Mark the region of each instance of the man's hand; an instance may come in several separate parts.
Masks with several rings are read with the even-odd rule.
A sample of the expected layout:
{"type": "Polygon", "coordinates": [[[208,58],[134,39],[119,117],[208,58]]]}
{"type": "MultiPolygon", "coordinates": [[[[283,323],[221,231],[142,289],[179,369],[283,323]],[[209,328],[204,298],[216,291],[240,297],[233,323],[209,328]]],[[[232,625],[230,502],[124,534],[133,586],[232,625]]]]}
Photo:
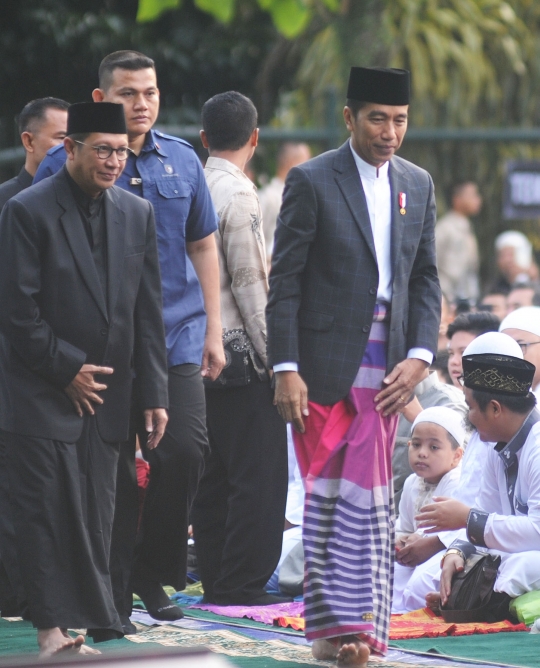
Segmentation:
{"type": "Polygon", "coordinates": [[[83,418],[84,411],[91,415],[96,414],[91,403],[103,404],[103,400],[97,393],[107,389],[107,385],[97,383],[94,379],[94,375],[109,375],[113,373],[113,369],[109,367],[96,366],[88,364],[84,364],[75,377],[64,390],[72,402],[78,415],[83,418]]]}
{"type": "Polygon", "coordinates": [[[201,368],[201,375],[208,378],[212,381],[216,380],[220,374],[225,364],[225,356],[222,339],[221,330],[215,333],[207,332],[204,344],[201,368]]]}
{"type": "Polygon", "coordinates": [[[443,606],[447,603],[451,590],[453,576],[457,573],[463,571],[464,567],[464,560],[459,554],[450,554],[444,558],[444,560],[441,575],[440,586],[441,606],[443,606]]]}
{"type": "Polygon", "coordinates": [[[144,409],[145,428],[148,433],[147,446],[150,450],[156,448],[163,437],[168,420],[168,415],[166,410],[162,408],[144,409]]]}
{"type": "Polygon", "coordinates": [[[401,542],[401,544],[396,546],[396,561],[404,566],[414,567],[426,561],[438,552],[445,548],[437,536],[424,537],[415,533],[409,536],[401,542]]]}
{"type": "Polygon", "coordinates": [[[302,416],[308,416],[308,390],[306,385],[297,371],[280,371],[275,374],[275,386],[274,405],[276,405],[279,413],[286,423],[292,423],[293,427],[297,432],[302,433],[306,432],[302,416]]]}
{"type": "Polygon", "coordinates": [[[468,516],[471,509],[463,503],[454,499],[445,497],[433,497],[433,502],[421,508],[420,512],[415,518],[418,523],[418,528],[422,528],[425,533],[434,533],[443,531],[460,529],[466,527],[468,516]]]}
{"type": "Polygon", "coordinates": [[[377,403],[376,410],[383,413],[384,418],[399,411],[408,403],[415,388],[422,378],[428,365],[425,361],[413,358],[404,360],[395,366],[392,372],[385,378],[383,382],[387,387],[380,392],[375,398],[375,402],[377,403]]]}

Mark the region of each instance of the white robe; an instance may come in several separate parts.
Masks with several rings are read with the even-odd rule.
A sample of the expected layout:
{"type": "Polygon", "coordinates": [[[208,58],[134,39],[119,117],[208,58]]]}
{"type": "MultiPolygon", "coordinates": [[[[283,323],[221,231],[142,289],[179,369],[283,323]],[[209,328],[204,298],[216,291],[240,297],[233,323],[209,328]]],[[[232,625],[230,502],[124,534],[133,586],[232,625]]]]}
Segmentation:
{"type": "MultiPolygon", "coordinates": [[[[490,513],[484,532],[484,539],[490,553],[500,555],[502,559],[495,585],[495,591],[503,591],[513,598],[529,591],[540,590],[540,423],[536,423],[531,430],[523,446],[517,454],[519,465],[514,500],[529,508],[527,514],[520,513],[517,509],[513,515],[508,496],[504,466],[493,444],[481,442],[476,433],[470,439],[468,449],[474,445],[473,467],[482,474],[470,479],[471,484],[477,483],[478,492],[473,504],[463,498],[464,473],[459,487],[454,496],[477,509],[490,513]]],[[[414,569],[414,576],[409,579],[403,594],[404,607],[408,611],[424,607],[426,593],[439,590],[442,551],[414,569]]],[[[448,546],[457,537],[468,539],[464,530],[438,534],[443,543],[448,546]]],[[[464,458],[462,467],[465,473],[466,462],[464,458]]]]}
{"type": "MultiPolygon", "coordinates": [[[[408,567],[395,563],[393,612],[408,612],[425,607],[425,598],[428,593],[438,591],[440,580],[440,562],[445,550],[441,550],[425,562],[412,569],[408,567]]],[[[447,493],[443,495],[457,499],[470,506],[474,506],[474,501],[479,491],[487,451],[493,449],[494,443],[488,443],[481,441],[476,431],[471,434],[462,460],[460,478],[452,494],[447,493]]],[[[464,537],[460,531],[447,531],[436,534],[446,548],[458,537],[464,537]]]]}
{"type": "MultiPolygon", "coordinates": [[[[396,534],[423,533],[418,530],[417,522],[414,518],[421,506],[431,503],[433,496],[453,496],[460,480],[461,465],[444,475],[437,485],[430,486],[420,477],[414,473],[406,479],[399,507],[399,515],[396,525],[396,534]]],[[[410,608],[411,598],[409,582],[415,574],[416,568],[402,565],[395,562],[392,613],[401,613],[424,606],[414,603],[415,607],[410,608]]]]}

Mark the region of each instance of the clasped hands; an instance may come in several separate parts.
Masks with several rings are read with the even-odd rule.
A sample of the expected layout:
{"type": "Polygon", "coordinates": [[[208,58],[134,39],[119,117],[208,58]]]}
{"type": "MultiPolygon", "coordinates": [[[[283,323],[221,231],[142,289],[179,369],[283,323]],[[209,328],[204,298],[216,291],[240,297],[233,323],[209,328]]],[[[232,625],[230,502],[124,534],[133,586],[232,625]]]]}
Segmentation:
{"type": "MultiPolygon", "coordinates": [[[[386,417],[402,410],[410,400],[415,387],[422,378],[428,363],[418,359],[411,358],[401,361],[383,381],[385,388],[375,397],[376,409],[386,417]]],[[[280,415],[286,423],[292,423],[294,429],[300,433],[305,433],[304,417],[309,416],[308,401],[308,388],[299,373],[295,371],[280,371],[275,374],[276,378],[274,401],[280,415]]]]}
{"type": "MultiPolygon", "coordinates": [[[[103,404],[103,399],[98,393],[107,389],[107,385],[96,381],[94,375],[111,375],[115,371],[110,367],[98,366],[85,363],[74,378],[64,390],[72,402],[76,412],[81,417],[86,413],[95,416],[95,410],[93,404],[103,404]]],[[[164,434],[168,418],[166,410],[162,408],[144,409],[145,427],[148,434],[147,447],[152,450],[158,445],[164,434]]]]}

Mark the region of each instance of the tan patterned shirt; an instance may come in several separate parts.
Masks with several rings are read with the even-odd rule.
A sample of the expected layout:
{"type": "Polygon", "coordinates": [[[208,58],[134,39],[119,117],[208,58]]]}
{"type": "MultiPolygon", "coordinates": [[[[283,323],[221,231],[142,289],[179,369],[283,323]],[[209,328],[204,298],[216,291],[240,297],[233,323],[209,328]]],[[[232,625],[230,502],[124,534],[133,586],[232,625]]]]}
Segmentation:
{"type": "Polygon", "coordinates": [[[219,219],[219,229],[215,232],[220,265],[221,315],[224,341],[232,330],[244,330],[256,352],[265,365],[267,364],[265,307],[267,302],[268,287],[265,244],[262,227],[262,216],[255,186],[238,167],[227,160],[210,157],[205,165],[205,176],[219,219]]]}

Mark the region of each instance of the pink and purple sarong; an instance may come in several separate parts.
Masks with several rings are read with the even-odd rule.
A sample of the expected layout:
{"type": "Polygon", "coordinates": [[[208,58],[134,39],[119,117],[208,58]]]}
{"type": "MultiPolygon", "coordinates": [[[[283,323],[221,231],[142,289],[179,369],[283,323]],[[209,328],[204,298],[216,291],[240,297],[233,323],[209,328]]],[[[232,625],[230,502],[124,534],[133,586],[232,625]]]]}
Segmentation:
{"type": "Polygon", "coordinates": [[[387,651],[393,580],[394,514],[391,462],[398,416],[384,417],[375,411],[374,397],[381,390],[386,371],[386,345],[389,319],[384,305],[377,305],[364,357],[348,397],[332,406],[323,406],[310,401],[305,434],[294,433],[295,448],[306,491],[303,536],[306,574],[304,589],[306,636],[310,640],[336,638],[347,635],[357,635],[368,644],[373,651],[383,654],[387,651]]]}

